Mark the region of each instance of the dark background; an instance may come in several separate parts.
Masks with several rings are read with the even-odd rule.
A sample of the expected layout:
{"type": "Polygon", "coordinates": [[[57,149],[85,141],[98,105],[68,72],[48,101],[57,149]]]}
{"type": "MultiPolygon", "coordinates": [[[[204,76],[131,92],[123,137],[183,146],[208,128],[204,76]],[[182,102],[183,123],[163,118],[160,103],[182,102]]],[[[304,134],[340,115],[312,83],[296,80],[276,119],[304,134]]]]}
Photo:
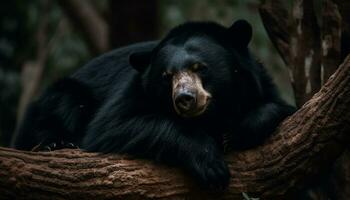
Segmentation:
{"type": "Polygon", "coordinates": [[[294,103],[294,98],[291,89],[287,71],[284,64],[272,45],[262,24],[258,11],[259,0],[146,0],[61,0],[57,1],[47,0],[34,0],[28,1],[18,0],[0,1],[0,145],[7,146],[15,128],[18,120],[23,114],[27,105],[49,84],[62,77],[69,74],[93,58],[109,50],[136,42],[156,39],[160,39],[171,28],[183,22],[190,20],[210,20],[228,26],[235,20],[242,18],[248,20],[254,27],[254,38],[250,47],[257,57],[268,69],[272,74],[284,98],[290,103],[294,103]]]}

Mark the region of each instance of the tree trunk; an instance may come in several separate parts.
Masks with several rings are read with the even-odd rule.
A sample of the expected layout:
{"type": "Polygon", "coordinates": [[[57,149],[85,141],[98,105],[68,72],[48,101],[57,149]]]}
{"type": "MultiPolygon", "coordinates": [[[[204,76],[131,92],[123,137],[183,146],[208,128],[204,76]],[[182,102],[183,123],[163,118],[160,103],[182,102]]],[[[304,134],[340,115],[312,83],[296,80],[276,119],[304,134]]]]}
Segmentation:
{"type": "MultiPolygon", "coordinates": [[[[288,12],[286,5],[280,0],[261,0],[260,13],[265,27],[270,38],[284,60],[289,69],[291,80],[296,98],[296,104],[299,106],[309,99],[337,68],[342,59],[350,53],[350,2],[345,0],[323,0],[322,2],[310,0],[299,0],[293,1],[293,11],[288,12]],[[315,19],[314,6],[314,2],[320,5],[321,9],[318,22],[315,19]]],[[[337,199],[344,199],[344,194],[350,194],[350,175],[348,166],[350,166],[350,158],[343,158],[350,155],[350,153],[345,152],[342,159],[337,160],[332,170],[323,174],[324,180],[310,187],[308,193],[312,193],[311,199],[337,199]]]]}
{"type": "Polygon", "coordinates": [[[348,28],[346,23],[342,23],[342,19],[349,15],[346,8],[349,7],[346,2],[340,0],[335,3],[331,0],[322,0],[321,24],[317,21],[313,0],[297,0],[293,1],[293,9],[289,13],[284,4],[279,0],[263,0],[259,10],[264,25],[270,38],[283,59],[289,70],[297,106],[301,106],[317,92],[321,86],[336,69],[340,62],[343,54],[347,55],[349,52],[345,45],[340,43],[346,43],[347,34],[343,34],[348,28]],[[340,13],[338,7],[342,8],[340,13]]]}
{"type": "Polygon", "coordinates": [[[281,199],[303,187],[311,181],[317,180],[318,175],[331,168],[333,163],[344,151],[350,139],[350,56],[348,56],[344,63],[328,81],[318,93],[297,112],[282,123],[274,135],[264,144],[253,149],[241,152],[233,152],[225,158],[229,165],[232,176],[231,182],[227,190],[219,192],[200,190],[191,180],[189,175],[185,175],[175,168],[168,167],[148,161],[134,159],[126,156],[114,155],[102,155],[95,153],[85,153],[78,150],[63,150],[51,152],[27,152],[4,148],[0,148],[0,199],[124,199],[242,199],[242,191],[252,197],[260,197],[281,199]]]}
{"type": "Polygon", "coordinates": [[[149,0],[145,1],[135,0],[109,0],[110,11],[109,24],[111,29],[110,34],[111,46],[114,48],[126,45],[133,43],[151,40],[155,39],[157,35],[157,27],[158,19],[157,15],[158,9],[156,0],[149,0]]]}
{"type": "Polygon", "coordinates": [[[313,5],[313,0],[295,0],[292,15],[292,23],[296,26],[291,30],[292,34],[290,42],[290,55],[292,63],[290,67],[293,72],[293,82],[295,98],[297,106],[301,106],[314,94],[320,89],[321,83],[321,77],[320,73],[321,65],[321,57],[320,52],[321,48],[320,35],[320,29],[317,22],[315,11],[313,5]]]}

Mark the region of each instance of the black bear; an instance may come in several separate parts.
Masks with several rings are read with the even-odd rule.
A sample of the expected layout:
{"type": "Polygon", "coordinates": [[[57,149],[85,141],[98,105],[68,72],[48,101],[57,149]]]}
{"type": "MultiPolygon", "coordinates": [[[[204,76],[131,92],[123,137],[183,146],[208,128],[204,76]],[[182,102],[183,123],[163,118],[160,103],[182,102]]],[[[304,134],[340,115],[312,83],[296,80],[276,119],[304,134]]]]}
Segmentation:
{"type": "Polygon", "coordinates": [[[14,140],[14,147],[25,150],[38,149],[57,149],[74,144],[87,151],[110,153],[124,153],[181,167],[194,177],[203,187],[226,187],[229,182],[230,173],[223,159],[224,145],[234,149],[248,148],[263,142],[283,119],[294,111],[293,107],[286,104],[280,97],[272,81],[261,64],[256,61],[250,53],[248,46],[252,36],[252,27],[247,21],[238,20],[231,27],[227,28],[212,22],[191,22],[180,25],[171,30],[163,40],[136,44],[112,51],[95,59],[70,76],[53,84],[41,97],[30,105],[14,140]]]}

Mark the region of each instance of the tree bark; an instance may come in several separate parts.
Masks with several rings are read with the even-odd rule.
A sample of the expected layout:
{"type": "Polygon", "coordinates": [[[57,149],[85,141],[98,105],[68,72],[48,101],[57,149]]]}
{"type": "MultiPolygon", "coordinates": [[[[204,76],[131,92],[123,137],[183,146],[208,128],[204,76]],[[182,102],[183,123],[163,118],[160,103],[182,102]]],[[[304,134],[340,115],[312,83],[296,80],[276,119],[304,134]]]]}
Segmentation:
{"type": "Polygon", "coordinates": [[[263,1],[259,8],[260,15],[262,19],[265,28],[270,38],[272,42],[281,56],[283,60],[287,66],[291,65],[290,50],[290,38],[291,36],[289,31],[293,28],[288,15],[288,10],[284,7],[282,2],[278,0],[272,1],[263,1]]]}
{"type": "Polygon", "coordinates": [[[168,167],[145,160],[138,160],[127,156],[113,155],[103,155],[96,153],[86,153],[79,150],[63,150],[51,152],[27,152],[4,148],[0,148],[0,189],[1,199],[120,199],[242,199],[241,193],[244,192],[252,197],[284,198],[311,182],[317,180],[318,175],[331,168],[333,163],[344,151],[350,139],[350,54],[342,65],[317,94],[310,100],[297,112],[282,123],[274,135],[264,144],[253,149],[240,152],[233,152],[225,158],[229,165],[232,176],[231,182],[227,190],[219,192],[200,190],[191,180],[189,175],[185,175],[175,168],[168,167]]]}
{"type": "Polygon", "coordinates": [[[313,0],[297,0],[293,1],[293,9],[289,12],[281,0],[262,0],[259,11],[264,25],[270,38],[280,54],[288,68],[296,100],[296,105],[301,106],[317,92],[321,86],[336,69],[340,62],[342,55],[349,53],[347,47],[350,40],[346,33],[349,28],[342,18],[346,20],[349,15],[347,11],[349,7],[345,1],[337,0],[324,0],[322,3],[321,24],[318,23],[315,12],[313,0]]]}
{"type": "Polygon", "coordinates": [[[292,61],[291,70],[293,71],[294,89],[297,106],[302,106],[308,99],[320,89],[321,83],[321,77],[320,73],[321,69],[321,57],[320,52],[321,48],[320,35],[320,29],[318,25],[314,9],[313,0],[295,0],[292,15],[294,27],[291,31],[293,33],[290,42],[290,54],[292,61]]]}
{"type": "MultiPolygon", "coordinates": [[[[260,12],[261,16],[270,38],[277,49],[283,58],[289,70],[297,105],[300,106],[311,97],[320,85],[323,85],[330,75],[334,73],[338,65],[350,52],[350,1],[338,0],[323,0],[320,4],[322,8],[318,27],[312,8],[312,1],[298,0],[293,2],[293,12],[288,12],[286,5],[279,0],[261,0],[260,12]],[[280,25],[275,27],[274,24],[280,25]],[[289,48],[292,51],[288,52],[289,48]]],[[[324,180],[311,187],[308,193],[312,192],[314,194],[311,199],[338,199],[343,199],[344,195],[350,194],[350,175],[349,171],[350,159],[343,158],[350,155],[350,152],[345,152],[342,159],[337,160],[332,170],[323,174],[324,180]]]]}
{"type": "Polygon", "coordinates": [[[339,12],[337,5],[330,0],[324,0],[323,3],[322,18],[323,22],[321,42],[322,57],[321,74],[321,84],[323,85],[324,81],[326,81],[336,70],[341,61],[341,46],[342,18],[339,12]]]}

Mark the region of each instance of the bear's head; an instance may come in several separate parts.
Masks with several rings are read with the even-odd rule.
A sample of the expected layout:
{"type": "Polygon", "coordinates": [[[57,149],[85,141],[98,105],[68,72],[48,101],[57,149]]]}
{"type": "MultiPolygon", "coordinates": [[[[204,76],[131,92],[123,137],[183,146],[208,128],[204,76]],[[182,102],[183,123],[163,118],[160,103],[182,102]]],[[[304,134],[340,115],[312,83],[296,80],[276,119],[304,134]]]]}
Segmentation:
{"type": "Polygon", "coordinates": [[[255,93],[250,88],[256,85],[251,68],[254,66],[247,47],[252,37],[252,27],[247,21],[241,20],[237,20],[231,27],[227,28],[212,22],[191,22],[183,24],[171,30],[167,35],[152,51],[138,52],[132,53],[129,58],[130,64],[141,74],[143,87],[150,100],[157,105],[167,107],[179,116],[186,118],[191,118],[201,116],[205,114],[211,114],[216,112],[227,113],[238,108],[242,100],[246,99],[247,89],[251,90],[250,93],[255,93]]]}

